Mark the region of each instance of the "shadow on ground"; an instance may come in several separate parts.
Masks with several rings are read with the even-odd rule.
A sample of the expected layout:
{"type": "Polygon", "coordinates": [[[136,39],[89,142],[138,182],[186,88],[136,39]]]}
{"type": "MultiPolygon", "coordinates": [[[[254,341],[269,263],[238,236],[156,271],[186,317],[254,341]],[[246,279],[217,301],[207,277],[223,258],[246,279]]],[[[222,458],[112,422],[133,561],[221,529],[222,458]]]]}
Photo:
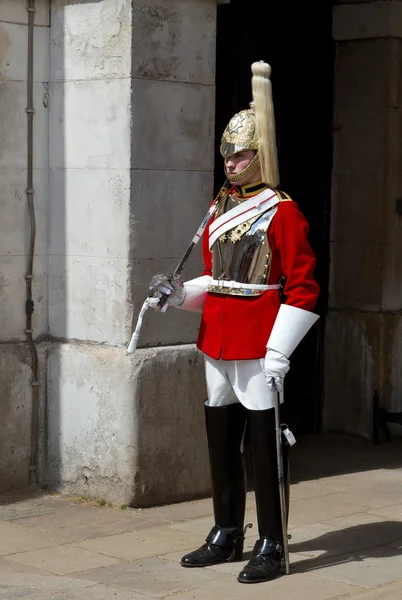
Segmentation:
{"type": "Polygon", "coordinates": [[[299,437],[296,444],[292,449],[290,456],[291,463],[292,483],[352,473],[382,469],[400,469],[402,465],[402,437],[395,438],[390,442],[384,442],[376,446],[369,441],[342,435],[319,434],[299,437]]]}

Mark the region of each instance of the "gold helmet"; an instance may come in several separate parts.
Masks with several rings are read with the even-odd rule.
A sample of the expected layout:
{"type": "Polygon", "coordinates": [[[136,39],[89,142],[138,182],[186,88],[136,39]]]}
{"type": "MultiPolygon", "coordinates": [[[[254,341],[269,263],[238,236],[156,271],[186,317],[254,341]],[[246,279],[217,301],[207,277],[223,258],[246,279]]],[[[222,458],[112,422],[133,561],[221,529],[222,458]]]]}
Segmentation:
{"type": "Polygon", "coordinates": [[[224,158],[228,158],[234,154],[246,150],[255,150],[256,154],[246,169],[236,174],[225,173],[229,181],[234,183],[250,173],[260,164],[263,182],[275,189],[279,184],[279,176],[276,143],[275,126],[270,77],[271,68],[267,63],[260,61],[252,64],[252,92],[253,100],[250,104],[250,108],[239,112],[232,117],[222,136],[220,151],[224,158]]]}

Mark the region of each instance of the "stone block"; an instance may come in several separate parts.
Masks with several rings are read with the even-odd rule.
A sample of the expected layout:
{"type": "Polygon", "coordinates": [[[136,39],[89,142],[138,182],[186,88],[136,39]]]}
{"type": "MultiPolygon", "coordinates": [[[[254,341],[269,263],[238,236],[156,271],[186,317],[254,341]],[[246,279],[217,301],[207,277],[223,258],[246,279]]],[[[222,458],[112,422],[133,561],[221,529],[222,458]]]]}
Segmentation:
{"type": "Polygon", "coordinates": [[[330,284],[329,289],[329,304],[332,309],[342,309],[368,311],[378,311],[381,305],[381,295],[384,245],[380,243],[355,241],[347,242],[331,242],[330,284]]]}
{"type": "Polygon", "coordinates": [[[52,255],[49,260],[49,329],[51,334],[57,338],[95,341],[112,345],[123,344],[125,340],[125,325],[126,319],[125,304],[126,290],[128,282],[127,266],[128,260],[119,258],[52,255]]]}
{"type": "Polygon", "coordinates": [[[326,319],[325,348],[326,346],[324,373],[324,392],[325,402],[323,407],[322,426],[324,431],[338,431],[370,438],[372,429],[372,401],[374,390],[378,384],[379,362],[379,333],[380,323],[379,316],[375,314],[349,313],[342,313],[330,312],[326,319]]]}
{"type": "Polygon", "coordinates": [[[378,176],[367,174],[365,176],[359,175],[334,175],[332,179],[331,237],[332,241],[338,244],[345,242],[350,245],[357,243],[369,244],[386,242],[384,229],[385,211],[385,206],[387,199],[387,179],[383,176],[378,176]]]}
{"type": "Polygon", "coordinates": [[[50,168],[90,168],[96,165],[104,168],[119,169],[130,168],[130,118],[131,92],[129,79],[111,79],[109,80],[98,80],[59,82],[52,82],[49,87],[51,108],[49,117],[50,137],[49,156],[50,168]]]}
{"type": "MultiPolygon", "coordinates": [[[[388,411],[395,412],[400,412],[402,409],[402,371],[401,367],[402,361],[402,314],[400,312],[385,314],[383,318],[383,333],[381,358],[381,367],[383,375],[382,384],[380,388],[380,403],[381,407],[388,411]]],[[[398,430],[400,433],[400,426],[398,430]]]]}
{"type": "Polygon", "coordinates": [[[29,465],[31,432],[30,430],[32,397],[30,381],[32,380],[29,349],[23,346],[15,346],[1,344],[0,351],[1,401],[3,430],[0,440],[0,475],[1,489],[7,489],[13,487],[22,487],[29,484],[29,465]]]}
{"type": "MultiPolygon", "coordinates": [[[[4,21],[13,23],[24,24],[28,24],[28,13],[25,2],[22,2],[14,0],[2,0],[0,6],[0,21],[4,21]]],[[[42,26],[49,26],[50,22],[50,17],[49,0],[36,0],[35,25],[42,26]]]]}
{"type": "Polygon", "coordinates": [[[387,175],[388,167],[387,158],[389,137],[388,128],[391,109],[385,106],[379,107],[375,105],[361,102],[363,99],[353,94],[353,104],[338,105],[335,99],[334,112],[334,123],[333,146],[334,151],[333,162],[333,174],[338,175],[363,175],[387,175]]]}
{"type": "MultiPolygon", "coordinates": [[[[26,111],[27,103],[27,97],[26,82],[10,81],[0,81],[0,92],[1,96],[0,111],[0,138],[2,142],[0,149],[0,168],[23,169],[27,168],[27,115],[26,111]]],[[[34,121],[34,131],[33,162],[34,168],[47,168],[48,164],[48,112],[43,103],[47,92],[46,86],[41,83],[34,83],[33,100],[35,110],[34,121]]]]}
{"type": "Polygon", "coordinates": [[[393,105],[398,106],[402,106],[402,54],[401,56],[402,48],[402,40],[398,39],[393,39],[392,47],[394,56],[396,56],[397,64],[397,68],[394,74],[395,79],[393,81],[394,85],[392,88],[392,99],[393,105]]]}
{"type": "MultiPolygon", "coordinates": [[[[362,105],[369,106],[383,107],[390,105],[390,92],[389,83],[391,75],[391,68],[390,59],[393,41],[385,38],[379,39],[369,39],[364,42],[358,41],[352,41],[338,45],[336,55],[334,79],[335,101],[338,106],[353,106],[357,101],[360,108],[362,105]]],[[[339,123],[335,122],[335,126],[339,123]]]]}
{"type": "MultiPolygon", "coordinates": [[[[26,316],[25,310],[26,294],[26,283],[25,276],[27,269],[27,259],[25,255],[4,256],[0,257],[0,302],[2,309],[0,313],[0,340],[25,340],[26,316]]],[[[33,300],[35,304],[32,319],[32,323],[35,337],[47,332],[47,276],[48,260],[46,256],[40,255],[35,257],[34,264],[34,277],[32,285],[33,300]]]]}
{"type": "MultiPolygon", "coordinates": [[[[132,172],[131,192],[132,196],[131,207],[131,250],[132,256],[139,259],[144,257],[156,259],[164,259],[168,256],[173,261],[170,269],[171,273],[175,267],[174,260],[184,254],[194,235],[201,223],[213,198],[213,173],[209,173],[185,171],[187,172],[171,171],[137,170],[132,172]]],[[[193,252],[199,256],[198,248],[193,252]]]]}
{"type": "Polygon", "coordinates": [[[90,257],[123,259],[128,257],[129,230],[130,170],[101,168],[89,168],[87,169],[56,169],[50,171],[49,178],[51,203],[50,208],[50,254],[61,256],[69,255],[86,258],[90,257]]]}
{"type": "Polygon", "coordinates": [[[338,6],[334,6],[333,15],[333,38],[338,41],[376,38],[383,37],[402,37],[402,7],[399,1],[381,1],[367,2],[367,0],[363,0],[363,2],[337,2],[338,6]]]}
{"type": "Polygon", "coordinates": [[[48,397],[52,399],[48,406],[47,484],[52,488],[74,496],[87,496],[123,504],[129,503],[133,497],[134,482],[136,477],[138,416],[135,411],[135,382],[131,361],[126,358],[123,349],[87,344],[63,344],[53,343],[50,349],[48,363],[48,397]]]}
{"type": "Polygon", "coordinates": [[[215,90],[213,86],[191,85],[184,83],[139,79],[134,84],[132,99],[132,166],[137,169],[153,169],[187,171],[191,170],[212,172],[214,167],[214,136],[215,90]]]}
{"type": "Polygon", "coordinates": [[[136,491],[135,506],[151,506],[198,498],[210,494],[210,477],[204,420],[204,403],[206,399],[206,392],[203,356],[192,346],[179,346],[136,351],[141,365],[136,373],[138,380],[137,386],[138,402],[138,470],[136,478],[136,491]]]}
{"type": "Polygon", "coordinates": [[[216,0],[197,2],[162,0],[156,0],[146,1],[142,0],[134,4],[133,25],[133,76],[144,78],[187,82],[215,86],[216,22],[216,0]]]}
{"type": "MultiPolygon", "coordinates": [[[[2,430],[0,438],[0,490],[7,490],[13,488],[22,488],[29,485],[29,473],[31,445],[32,386],[31,353],[26,344],[0,344],[0,395],[2,430]]],[[[37,347],[40,379],[39,394],[38,455],[38,465],[40,473],[42,466],[42,454],[44,427],[43,415],[45,390],[45,348],[39,344],[37,347]]]]}
{"type": "MultiPolygon", "coordinates": [[[[2,23],[0,19],[0,42],[1,46],[0,59],[0,80],[23,81],[27,81],[28,55],[28,31],[26,26],[12,23],[2,23]]],[[[49,28],[45,27],[37,27],[34,31],[34,61],[33,78],[35,82],[47,82],[49,79],[49,28]]]]}
{"type": "Polygon", "coordinates": [[[52,81],[118,78],[131,78],[131,59],[132,13],[130,0],[98,0],[94,2],[70,2],[66,4],[65,0],[55,0],[52,4],[51,45],[51,77],[52,81]]]}
{"type": "Polygon", "coordinates": [[[387,311],[398,311],[402,309],[402,289],[401,285],[402,277],[402,266],[400,258],[402,250],[402,216],[398,213],[397,204],[402,197],[402,177],[391,176],[387,178],[387,186],[385,191],[381,218],[383,222],[382,232],[382,238],[385,242],[383,248],[383,270],[381,292],[382,292],[381,301],[382,308],[387,311]]]}
{"type": "Polygon", "coordinates": [[[381,304],[384,311],[400,311],[402,308],[402,288],[401,284],[402,278],[402,266],[401,259],[402,245],[401,240],[393,240],[395,241],[384,245],[383,250],[383,262],[384,264],[382,282],[382,299],[381,304]]]}
{"type": "Polygon", "coordinates": [[[400,181],[402,173],[402,144],[401,140],[402,130],[402,110],[400,105],[394,106],[390,109],[388,129],[388,171],[389,175],[396,177],[397,186],[400,190],[400,181]]]}
{"type": "MultiPolygon", "coordinates": [[[[30,218],[28,210],[26,189],[27,185],[27,170],[22,169],[0,169],[1,190],[0,201],[0,256],[24,256],[29,252],[30,234],[30,218]]],[[[35,169],[33,173],[34,197],[36,229],[35,240],[35,257],[42,257],[47,254],[48,246],[48,173],[46,169],[35,169]]]]}
{"type": "Polygon", "coordinates": [[[191,347],[183,346],[166,349],[139,350],[133,355],[126,356],[123,349],[79,344],[53,344],[49,356],[48,394],[52,399],[48,409],[48,485],[64,493],[76,496],[83,495],[111,501],[117,504],[130,503],[134,506],[150,506],[199,497],[206,494],[210,486],[202,403],[205,399],[205,385],[201,356],[191,347]]]}

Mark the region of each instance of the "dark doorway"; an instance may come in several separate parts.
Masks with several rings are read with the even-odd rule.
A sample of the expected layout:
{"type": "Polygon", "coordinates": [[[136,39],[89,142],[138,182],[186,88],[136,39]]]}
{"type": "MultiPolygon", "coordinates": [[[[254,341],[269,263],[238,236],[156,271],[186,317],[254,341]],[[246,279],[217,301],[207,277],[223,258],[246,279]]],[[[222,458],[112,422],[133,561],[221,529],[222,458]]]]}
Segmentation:
{"type": "Polygon", "coordinates": [[[247,107],[251,99],[251,63],[263,59],[273,67],[271,77],[276,120],[279,161],[281,179],[280,188],[288,193],[297,203],[310,224],[310,241],[317,258],[316,275],[321,291],[316,311],[321,318],[295,351],[291,360],[291,368],[286,379],[285,419],[296,434],[320,432],[321,424],[323,334],[328,303],[329,239],[330,196],[332,159],[332,116],[334,45],[332,38],[332,2],[325,0],[309,4],[279,0],[268,2],[261,0],[231,0],[230,4],[218,5],[217,36],[215,187],[217,193],[224,180],[222,160],[219,153],[220,138],[226,125],[233,114],[247,107]]]}

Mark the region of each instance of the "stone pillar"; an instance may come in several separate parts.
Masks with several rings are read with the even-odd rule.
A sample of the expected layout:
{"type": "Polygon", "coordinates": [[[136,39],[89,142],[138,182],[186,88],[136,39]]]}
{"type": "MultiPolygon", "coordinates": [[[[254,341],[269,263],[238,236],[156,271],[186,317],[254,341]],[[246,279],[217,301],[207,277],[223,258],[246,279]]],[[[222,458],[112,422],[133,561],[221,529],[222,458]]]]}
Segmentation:
{"type": "MultiPolygon", "coordinates": [[[[215,0],[143,0],[101,0],[97,2],[54,0],[51,5],[50,157],[50,200],[49,330],[54,341],[49,354],[48,399],[48,484],[64,492],[142,506],[200,496],[210,489],[202,411],[205,395],[202,359],[194,346],[199,316],[174,312],[161,315],[149,310],[145,318],[138,350],[133,356],[125,351],[147,290],[149,279],[156,272],[173,271],[211,201],[213,182],[215,0]]],[[[199,274],[201,265],[199,249],[186,270],[186,278],[199,274]]]]}
{"type": "MultiPolygon", "coordinates": [[[[0,135],[1,142],[0,161],[1,192],[0,197],[0,421],[2,425],[0,440],[0,490],[28,485],[31,443],[32,390],[31,353],[25,341],[26,318],[25,313],[26,290],[25,275],[27,271],[30,231],[27,197],[27,112],[28,13],[26,0],[3,0],[0,4],[0,135]]],[[[33,60],[34,64],[33,82],[34,125],[33,179],[35,192],[36,224],[33,292],[35,307],[32,321],[34,338],[37,342],[47,331],[47,236],[48,202],[47,176],[48,156],[47,97],[49,26],[49,8],[47,0],[37,0],[36,5],[33,60]]],[[[42,407],[44,403],[45,381],[45,344],[37,343],[40,369],[40,394],[42,407]]]]}
{"type": "Polygon", "coordinates": [[[402,159],[401,115],[402,99],[402,2],[394,1],[352,3],[335,2],[333,30],[337,45],[334,97],[334,148],[331,251],[330,302],[326,328],[324,428],[370,437],[372,427],[372,399],[375,388],[379,391],[381,404],[387,410],[400,411],[402,406],[402,264],[400,259],[402,247],[402,159]]]}

